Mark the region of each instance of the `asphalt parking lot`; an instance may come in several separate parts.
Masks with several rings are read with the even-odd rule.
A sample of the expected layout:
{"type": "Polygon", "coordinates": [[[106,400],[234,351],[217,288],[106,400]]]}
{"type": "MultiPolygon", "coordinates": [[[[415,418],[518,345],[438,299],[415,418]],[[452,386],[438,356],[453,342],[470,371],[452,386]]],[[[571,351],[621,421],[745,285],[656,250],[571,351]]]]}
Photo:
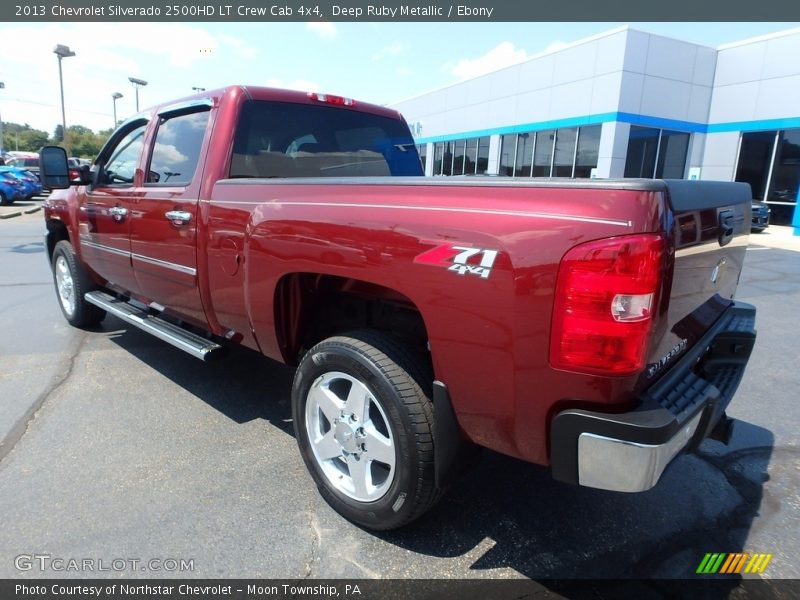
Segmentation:
{"type": "Polygon", "coordinates": [[[800,438],[798,308],[800,304],[800,239],[777,227],[753,236],[738,296],[757,305],[759,338],[748,372],[728,412],[739,421],[730,447],[706,440],[697,454],[682,456],[655,489],[638,495],[615,494],[554,483],[546,470],[490,453],[425,517],[402,531],[379,534],[364,531],[343,520],[322,501],[306,472],[293,438],[289,397],[292,371],[247,351],[235,350],[223,362],[207,365],[112,318],[91,332],[70,329],[58,310],[42,241],[42,212],[0,221],[0,513],[0,578],[105,576],[109,573],[83,573],[17,569],[15,557],[41,553],[60,558],[193,560],[190,572],[154,572],[128,568],[109,574],[127,577],[452,578],[692,577],[705,552],[773,552],[765,578],[800,578],[800,438]]]}

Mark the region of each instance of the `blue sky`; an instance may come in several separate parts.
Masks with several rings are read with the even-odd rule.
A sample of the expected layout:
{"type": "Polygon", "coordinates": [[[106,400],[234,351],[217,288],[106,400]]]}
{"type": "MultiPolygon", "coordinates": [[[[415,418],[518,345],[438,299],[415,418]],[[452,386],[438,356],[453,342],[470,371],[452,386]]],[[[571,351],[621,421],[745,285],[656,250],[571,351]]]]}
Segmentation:
{"type": "MultiPolygon", "coordinates": [[[[391,103],[480,74],[622,25],[626,23],[288,23],[211,23],[159,24],[137,23],[3,24],[0,29],[4,58],[0,65],[0,79],[7,87],[0,91],[0,115],[4,121],[25,122],[51,133],[60,120],[57,60],[51,49],[58,43],[69,45],[78,55],[63,61],[67,125],[80,124],[96,130],[112,126],[112,92],[120,92],[125,96],[116,103],[118,119],[135,113],[134,92],[128,80],[130,75],[150,82],[140,93],[140,108],[190,94],[193,86],[212,88],[237,83],[283,87],[339,94],[381,104],[391,103]]],[[[796,23],[630,23],[635,28],[713,46],[800,26],[796,23]]]]}

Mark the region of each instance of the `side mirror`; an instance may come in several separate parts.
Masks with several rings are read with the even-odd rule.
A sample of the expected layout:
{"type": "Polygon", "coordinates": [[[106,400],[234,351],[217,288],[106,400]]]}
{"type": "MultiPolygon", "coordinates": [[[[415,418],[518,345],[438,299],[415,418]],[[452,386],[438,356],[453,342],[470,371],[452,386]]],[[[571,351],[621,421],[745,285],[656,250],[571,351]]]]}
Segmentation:
{"type": "Polygon", "coordinates": [[[78,183],[81,185],[88,185],[92,183],[92,176],[91,169],[89,165],[81,165],[78,170],[79,174],[78,183]]]}
{"type": "Polygon", "coordinates": [[[70,187],[69,171],[66,152],[63,148],[56,146],[45,146],[39,151],[40,176],[43,186],[49,189],[66,189],[70,187]]]}

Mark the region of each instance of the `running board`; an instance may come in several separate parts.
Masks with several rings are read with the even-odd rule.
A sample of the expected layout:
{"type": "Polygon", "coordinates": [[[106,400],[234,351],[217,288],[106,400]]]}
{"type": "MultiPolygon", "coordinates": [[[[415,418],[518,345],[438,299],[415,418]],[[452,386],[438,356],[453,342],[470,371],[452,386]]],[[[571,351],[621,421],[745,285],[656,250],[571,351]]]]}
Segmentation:
{"type": "Polygon", "coordinates": [[[94,291],[85,294],[85,300],[128,323],[176,347],[201,360],[208,361],[218,357],[224,351],[224,347],[212,341],[158,317],[151,315],[146,311],[104,292],[94,291]]]}

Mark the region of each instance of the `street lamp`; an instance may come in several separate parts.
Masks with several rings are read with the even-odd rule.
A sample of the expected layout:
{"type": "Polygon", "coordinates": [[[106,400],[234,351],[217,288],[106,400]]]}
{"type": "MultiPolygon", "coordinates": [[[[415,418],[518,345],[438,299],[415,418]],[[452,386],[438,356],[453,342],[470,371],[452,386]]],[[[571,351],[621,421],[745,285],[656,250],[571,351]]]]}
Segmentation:
{"type": "Polygon", "coordinates": [[[129,77],[129,81],[134,85],[136,96],[136,112],[139,113],[139,88],[147,85],[149,83],[145,80],[129,77]]]}
{"type": "Polygon", "coordinates": [[[206,91],[206,88],[204,87],[192,87],[192,90],[196,92],[201,92],[206,91]]]}
{"type": "Polygon", "coordinates": [[[66,129],[65,108],[64,97],[63,80],[62,67],[61,63],[63,58],[73,57],[77,54],[67,46],[61,44],[57,44],[53,51],[58,57],[59,75],[61,100],[62,120],[62,127],[63,141],[66,142],[66,129]]]}
{"type": "Polygon", "coordinates": [[[116,128],[117,124],[116,102],[118,99],[123,97],[123,94],[116,92],[112,93],[113,108],[114,128],[116,128]]]}
{"type": "MultiPolygon", "coordinates": [[[[0,158],[1,156],[4,148],[3,139],[3,132],[2,119],[0,115],[0,158]]],[[[5,85],[4,82],[0,81],[0,89],[5,89],[5,85]]]]}

